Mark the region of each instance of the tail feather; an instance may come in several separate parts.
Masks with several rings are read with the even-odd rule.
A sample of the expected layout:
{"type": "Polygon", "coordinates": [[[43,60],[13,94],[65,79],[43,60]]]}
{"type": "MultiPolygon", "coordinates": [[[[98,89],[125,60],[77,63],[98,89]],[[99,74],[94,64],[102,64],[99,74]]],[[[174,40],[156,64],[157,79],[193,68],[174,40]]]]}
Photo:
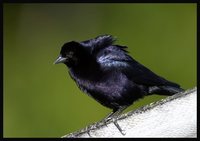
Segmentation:
{"type": "Polygon", "coordinates": [[[169,95],[170,96],[176,94],[176,93],[184,91],[185,90],[179,87],[167,86],[151,86],[153,87],[149,87],[149,93],[147,94],[152,94],[165,95],[169,95]]]}

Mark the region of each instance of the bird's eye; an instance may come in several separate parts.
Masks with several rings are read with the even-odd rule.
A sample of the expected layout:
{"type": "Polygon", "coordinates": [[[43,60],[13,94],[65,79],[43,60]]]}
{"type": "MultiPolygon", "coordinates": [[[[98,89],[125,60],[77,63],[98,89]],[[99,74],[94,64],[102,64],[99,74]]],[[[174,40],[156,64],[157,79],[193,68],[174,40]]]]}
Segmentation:
{"type": "Polygon", "coordinates": [[[74,52],[70,51],[66,56],[70,58],[72,58],[74,54],[74,52]]]}
{"type": "Polygon", "coordinates": [[[69,54],[70,55],[72,56],[74,53],[75,52],[70,51],[69,54]]]}

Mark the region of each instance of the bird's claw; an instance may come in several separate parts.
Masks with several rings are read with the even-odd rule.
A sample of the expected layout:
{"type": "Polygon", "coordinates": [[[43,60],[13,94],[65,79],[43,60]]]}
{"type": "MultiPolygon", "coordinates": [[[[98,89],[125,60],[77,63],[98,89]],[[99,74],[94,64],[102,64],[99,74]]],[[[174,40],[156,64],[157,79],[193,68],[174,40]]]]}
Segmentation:
{"type": "Polygon", "coordinates": [[[122,135],[123,135],[127,134],[125,132],[125,130],[121,129],[121,128],[117,122],[117,119],[113,118],[112,121],[114,124],[118,129],[122,135]]]}
{"type": "Polygon", "coordinates": [[[86,131],[89,136],[92,137],[90,133],[90,129],[91,130],[93,126],[91,125],[90,125],[86,127],[86,131]]]}

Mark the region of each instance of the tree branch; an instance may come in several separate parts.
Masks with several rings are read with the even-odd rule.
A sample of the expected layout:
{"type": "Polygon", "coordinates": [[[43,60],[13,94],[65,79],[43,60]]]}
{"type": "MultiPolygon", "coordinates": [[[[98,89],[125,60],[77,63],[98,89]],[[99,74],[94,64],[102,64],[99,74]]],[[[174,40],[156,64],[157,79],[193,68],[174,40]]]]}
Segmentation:
{"type": "Polygon", "coordinates": [[[136,110],[121,115],[118,120],[118,123],[123,130],[125,130],[125,135],[123,136],[111,121],[106,122],[107,125],[103,124],[103,123],[97,127],[95,124],[90,125],[91,129],[87,127],[76,132],[64,136],[61,138],[81,137],[193,137],[191,138],[197,137],[196,133],[197,127],[197,98],[196,100],[197,94],[197,87],[174,95],[140,108],[136,110]]]}

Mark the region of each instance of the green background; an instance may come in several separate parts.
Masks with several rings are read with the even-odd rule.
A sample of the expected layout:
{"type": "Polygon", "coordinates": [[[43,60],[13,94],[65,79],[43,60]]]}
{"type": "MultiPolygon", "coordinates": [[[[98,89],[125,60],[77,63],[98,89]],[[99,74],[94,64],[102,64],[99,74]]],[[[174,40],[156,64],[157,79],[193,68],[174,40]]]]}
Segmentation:
{"type": "MultiPolygon", "coordinates": [[[[156,73],[167,79],[175,82],[181,85],[184,89],[193,88],[196,84],[196,36],[197,32],[196,9],[196,4],[66,4],[47,4],[43,3],[39,4],[9,4],[3,3],[3,10],[3,90],[3,121],[4,125],[3,134],[4,137],[59,137],[82,128],[89,124],[100,120],[108,114],[111,110],[104,107],[80,91],[70,77],[66,68],[64,65],[52,65],[57,57],[61,47],[64,43],[72,40],[81,41],[96,37],[102,34],[110,34],[118,38],[117,44],[129,46],[130,55],[156,73]]],[[[149,96],[136,102],[126,110],[126,112],[165,97],[166,96],[149,96]]]]}

